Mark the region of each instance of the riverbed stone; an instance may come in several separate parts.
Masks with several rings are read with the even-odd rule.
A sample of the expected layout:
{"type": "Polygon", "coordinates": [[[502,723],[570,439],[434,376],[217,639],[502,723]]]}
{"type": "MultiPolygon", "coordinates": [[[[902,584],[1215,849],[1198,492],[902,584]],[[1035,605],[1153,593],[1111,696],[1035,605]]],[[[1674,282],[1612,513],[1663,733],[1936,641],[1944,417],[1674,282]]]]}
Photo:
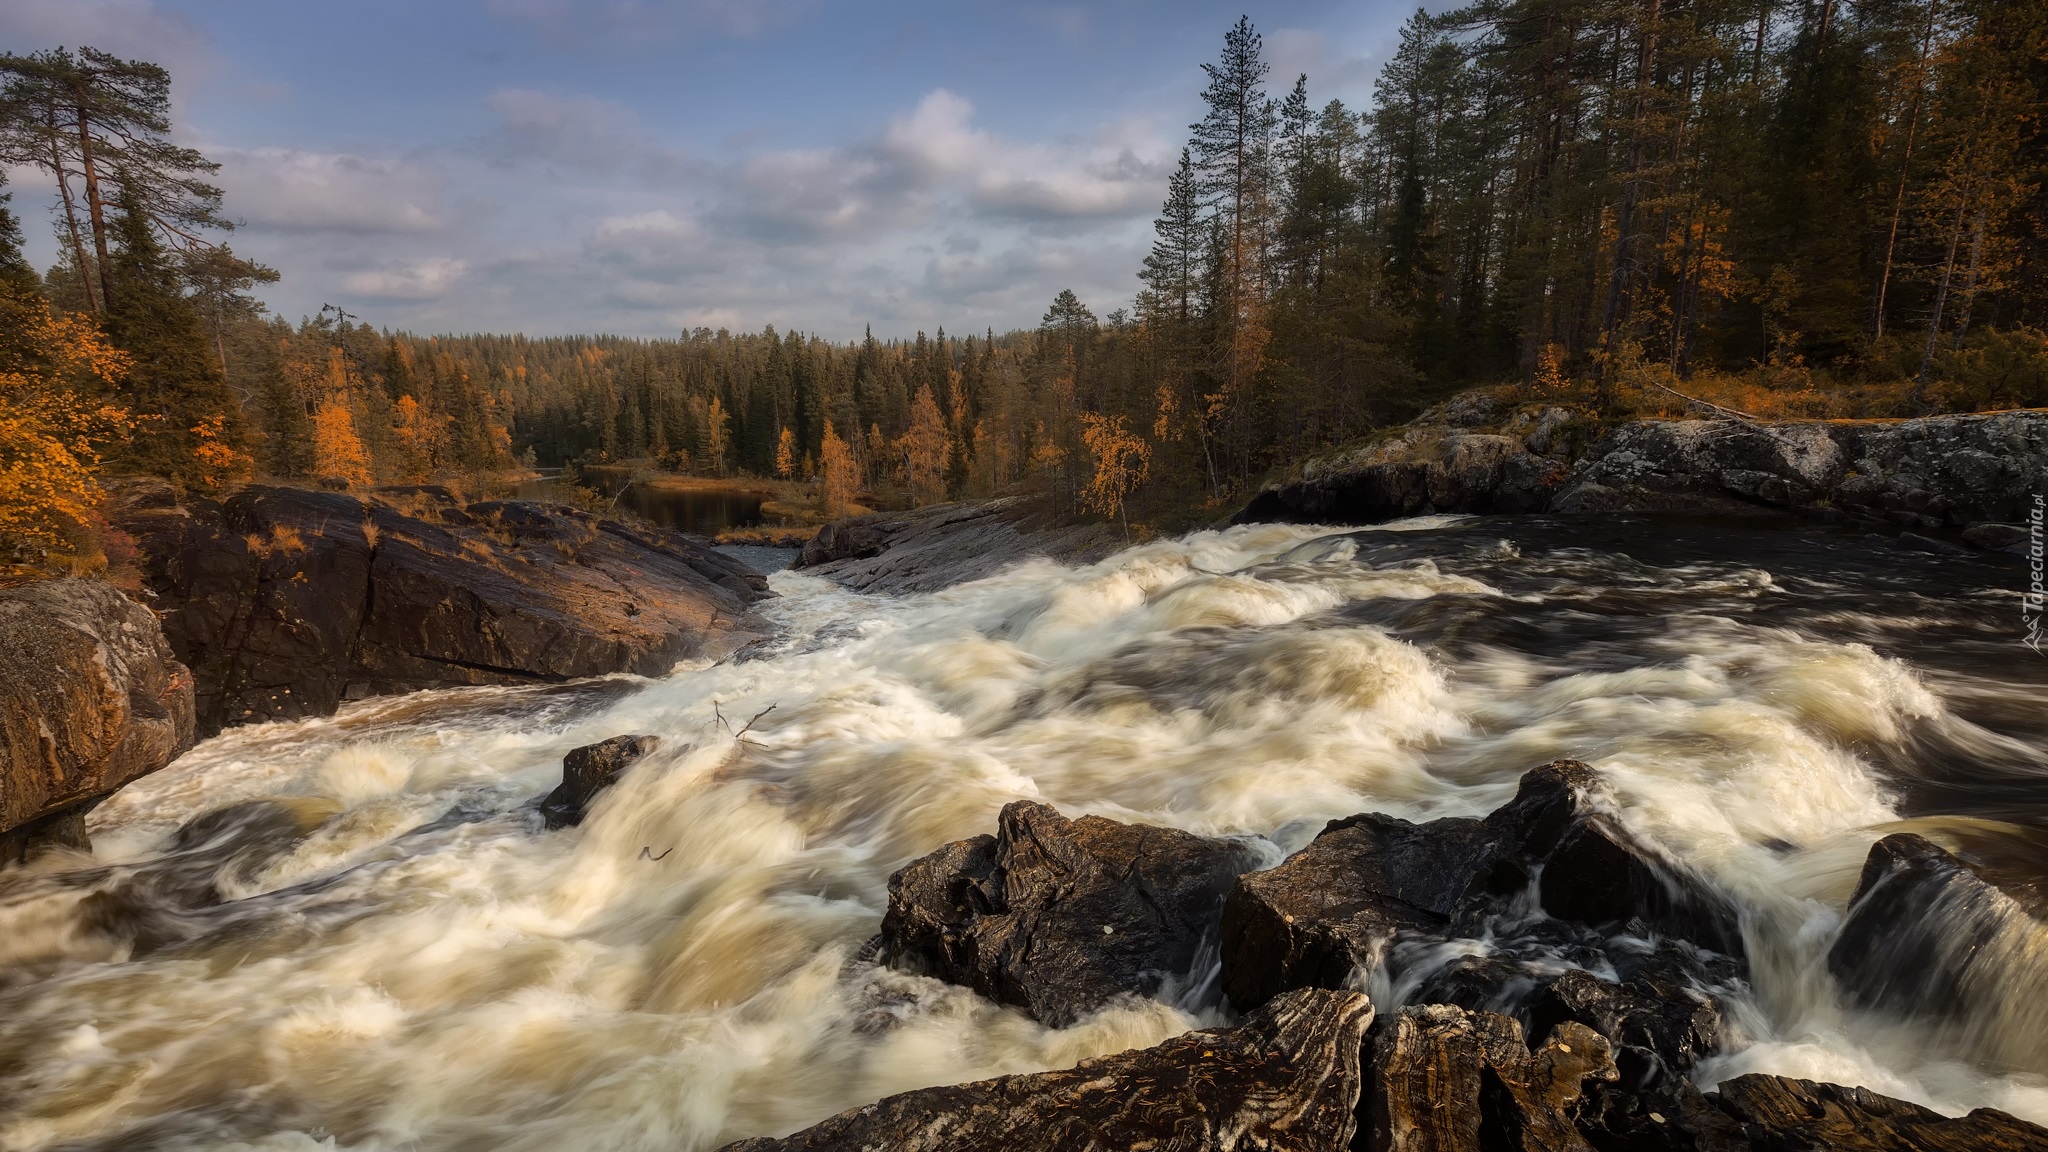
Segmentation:
{"type": "Polygon", "coordinates": [[[652,735],[624,735],[574,749],[564,756],[562,783],[542,801],[540,808],[546,827],[551,829],[579,825],[597,796],[615,783],[625,770],[659,748],[660,737],[652,735]]]}
{"type": "Polygon", "coordinates": [[[880,949],[885,963],[973,988],[1055,1027],[1067,1026],[1123,995],[1154,995],[1170,980],[1188,976],[1204,939],[1212,939],[1225,892],[1255,858],[1245,843],[1201,837],[1178,830],[1122,823],[1091,815],[1072,821],[1042,802],[1016,801],[1002,809],[997,833],[947,845],[892,875],[880,949]]]}
{"type": "Polygon", "coordinates": [[[1352,1146],[1361,1084],[1361,1055],[1374,1010],[1365,995],[1305,989],[1276,999],[1232,1028],[1192,1031],[1153,1047],[1085,1060],[1073,1068],[907,1092],[852,1109],[782,1139],[754,1138],[728,1145],[724,1152],[1008,1152],[1029,1148],[1070,1152],[1125,1152],[1140,1149],[1180,1152],[1333,1152],[1352,1146]]]}

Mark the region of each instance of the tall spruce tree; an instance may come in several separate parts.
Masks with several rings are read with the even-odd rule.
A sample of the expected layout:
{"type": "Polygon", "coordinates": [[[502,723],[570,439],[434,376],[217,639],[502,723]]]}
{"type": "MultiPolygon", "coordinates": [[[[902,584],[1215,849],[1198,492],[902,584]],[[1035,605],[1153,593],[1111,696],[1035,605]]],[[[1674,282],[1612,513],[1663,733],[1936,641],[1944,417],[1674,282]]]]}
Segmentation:
{"type": "Polygon", "coordinates": [[[113,223],[116,243],[110,254],[105,326],[110,340],[134,361],[124,401],[138,421],[135,438],[119,461],[127,469],[199,484],[212,474],[201,455],[210,442],[239,450],[245,434],[242,413],[221,372],[196,307],[181,289],[176,265],[159,242],[155,221],[138,185],[120,183],[113,223]]]}

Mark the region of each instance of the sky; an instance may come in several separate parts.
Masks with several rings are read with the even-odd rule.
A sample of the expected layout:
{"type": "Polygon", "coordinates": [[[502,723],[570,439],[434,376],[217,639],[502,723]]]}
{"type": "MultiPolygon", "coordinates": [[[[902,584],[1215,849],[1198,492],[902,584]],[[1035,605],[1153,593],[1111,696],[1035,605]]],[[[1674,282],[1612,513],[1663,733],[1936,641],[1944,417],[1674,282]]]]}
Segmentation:
{"type": "MultiPolygon", "coordinates": [[[[1073,288],[1099,315],[1130,303],[1169,173],[1201,108],[1202,72],[1241,13],[1263,33],[1276,97],[1306,71],[1311,99],[1364,106],[1413,0],[1218,4],[1203,0],[1119,0],[1090,4],[769,0],[7,0],[0,4],[0,51],[86,45],[162,64],[172,72],[176,137],[218,161],[234,249],[283,273],[260,293],[277,313],[294,321],[330,302],[379,327],[417,331],[667,336],[694,327],[795,328],[834,339],[1033,326],[1059,289],[1073,288]]],[[[19,169],[9,179],[39,267],[55,259],[48,177],[19,169]]]]}

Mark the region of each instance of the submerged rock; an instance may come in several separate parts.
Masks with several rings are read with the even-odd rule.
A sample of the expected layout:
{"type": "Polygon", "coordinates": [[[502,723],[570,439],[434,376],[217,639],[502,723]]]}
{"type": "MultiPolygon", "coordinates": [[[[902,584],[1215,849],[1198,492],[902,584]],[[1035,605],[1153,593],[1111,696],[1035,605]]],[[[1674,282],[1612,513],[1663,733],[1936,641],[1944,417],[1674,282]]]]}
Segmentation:
{"type": "Polygon", "coordinates": [[[331,714],[342,701],[380,694],[455,685],[548,683],[615,672],[662,675],[683,659],[721,657],[768,631],[748,607],[766,594],[765,580],[738,562],[666,530],[632,526],[559,505],[496,500],[459,506],[443,490],[421,487],[365,498],[344,494],[252,485],[223,500],[180,505],[152,489],[132,491],[116,522],[142,545],[146,582],[166,615],[165,636],[196,677],[199,729],[205,735],[231,724],[331,714]]]}
{"type": "Polygon", "coordinates": [[[1212,932],[1226,891],[1253,859],[1247,845],[1091,816],[1070,821],[1045,804],[1019,800],[1002,809],[997,834],[953,843],[907,866],[891,878],[880,952],[886,963],[970,987],[1054,1027],[1065,1027],[1122,994],[1155,994],[1167,979],[1188,975],[1204,937],[1212,932]]]}
{"type": "Polygon", "coordinates": [[[931,591],[994,574],[1004,567],[1038,556],[1070,563],[1090,563],[1125,547],[1128,540],[1111,525],[1063,523],[1044,500],[1030,497],[1010,497],[984,501],[941,504],[902,512],[872,514],[828,523],[804,546],[795,566],[862,591],[896,593],[931,591]]]}
{"type": "Polygon", "coordinates": [[[190,673],[173,655],[154,614],[110,585],[91,580],[59,579],[0,589],[0,864],[18,861],[40,842],[87,847],[84,815],[105,797],[135,779],[165,766],[195,742],[194,685],[190,673]]]}
{"type": "Polygon", "coordinates": [[[1740,1122],[1751,1147],[1764,1152],[2033,1152],[2048,1147],[2048,1130],[1992,1108],[1979,1108],[1962,1117],[1950,1118],[1924,1107],[1864,1089],[1753,1073],[1721,1083],[1717,1101],[1720,1109],[1740,1122]]]}
{"type": "Polygon", "coordinates": [[[553,829],[580,824],[590,804],[598,794],[612,786],[627,768],[660,747],[660,738],[653,735],[626,735],[570,750],[563,759],[563,782],[543,800],[540,807],[546,827],[553,829]]]}
{"type": "Polygon", "coordinates": [[[1441,1004],[1407,1008],[1380,1020],[1373,1030],[1372,1054],[1361,1111],[1369,1126],[1367,1147],[1378,1152],[1579,1152],[1590,1147],[1574,1126],[1573,1115],[1588,1083],[1611,1080],[1616,1076],[1607,1041],[1583,1025],[1569,1022],[1553,1030],[1546,1042],[1532,1052],[1518,1023],[1508,1017],[1441,1004]]]}
{"type": "Polygon", "coordinates": [[[1361,1083],[1360,1055],[1374,1011],[1365,996],[1353,993],[1309,989],[1276,999],[1233,1028],[1190,1032],[1151,1048],[1086,1060],[1071,1069],[910,1091],[846,1112],[783,1139],[755,1138],[728,1145],[725,1152],[1006,1152],[1025,1149],[1098,1152],[1156,1149],[1186,1152],[1335,1152],[1351,1144],[1361,1083]]]}

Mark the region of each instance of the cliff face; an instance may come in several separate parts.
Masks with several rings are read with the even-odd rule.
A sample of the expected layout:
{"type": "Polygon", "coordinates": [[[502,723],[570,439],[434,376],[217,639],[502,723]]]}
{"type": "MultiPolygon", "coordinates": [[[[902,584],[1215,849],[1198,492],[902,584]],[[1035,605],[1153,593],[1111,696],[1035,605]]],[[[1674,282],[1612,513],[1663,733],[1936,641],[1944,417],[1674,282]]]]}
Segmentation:
{"type": "Polygon", "coordinates": [[[18,861],[40,841],[85,846],[83,817],[97,801],[135,779],[164,766],[192,745],[195,731],[194,686],[190,672],[174,658],[153,613],[112,587],[90,580],[64,579],[0,589],[0,864],[18,861]]]}
{"type": "Polygon", "coordinates": [[[425,688],[556,681],[619,672],[659,676],[683,660],[720,657],[767,631],[749,607],[767,594],[764,580],[736,561],[667,531],[628,525],[562,506],[502,500],[461,505],[441,489],[425,488],[371,498],[254,485],[222,501],[179,505],[164,493],[143,492],[117,519],[141,544],[147,585],[157,599],[170,645],[196,675],[199,729],[205,735],[232,724],[330,714],[345,700],[425,688]]]}
{"type": "Polygon", "coordinates": [[[2048,493],[2048,410],[1943,416],[1899,421],[1813,421],[1749,424],[1728,420],[1642,420],[1623,423],[1593,438],[1591,421],[1567,408],[1515,405],[1474,393],[1440,406],[1415,423],[1370,446],[1307,462],[1295,477],[1267,486],[1239,513],[1238,521],[1365,523],[1425,513],[1562,512],[1722,513],[1784,508],[1859,523],[1956,534],[1980,547],[2015,550],[2024,545],[2035,493],[2048,493]]]}

